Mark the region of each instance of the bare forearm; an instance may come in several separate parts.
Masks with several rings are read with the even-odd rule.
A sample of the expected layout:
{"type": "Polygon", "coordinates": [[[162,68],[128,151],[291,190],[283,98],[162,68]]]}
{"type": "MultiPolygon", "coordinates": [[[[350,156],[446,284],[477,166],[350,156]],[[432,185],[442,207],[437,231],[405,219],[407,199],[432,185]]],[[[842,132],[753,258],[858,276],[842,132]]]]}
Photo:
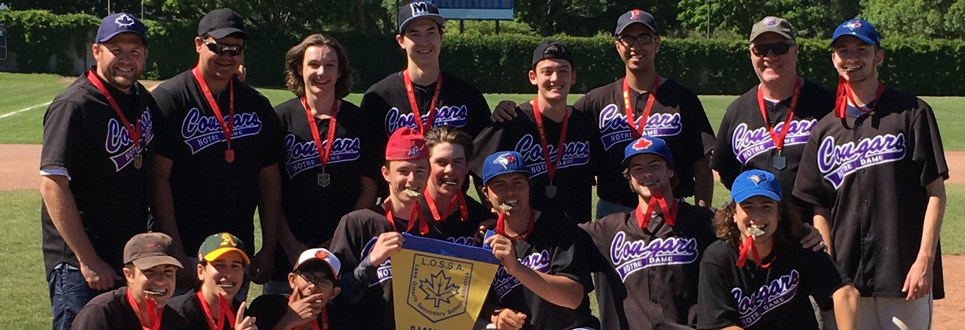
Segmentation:
{"type": "Polygon", "coordinates": [[[87,236],[75,202],[72,193],[69,189],[67,177],[62,176],[42,176],[40,185],[42,197],[53,224],[79,261],[83,263],[87,260],[98,258],[90,240],[87,236]]]}
{"type": "Polygon", "coordinates": [[[834,304],[834,312],[837,326],[839,330],[848,330],[859,329],[858,305],[859,295],[858,291],[850,284],[840,288],[833,293],[832,297],[834,304]]]}
{"type": "Polygon", "coordinates": [[[360,177],[361,191],[359,197],[356,202],[355,209],[361,209],[366,208],[370,206],[375,205],[377,197],[377,183],[372,178],[364,177],[360,177]]]}
{"type": "Polygon", "coordinates": [[[583,286],[579,283],[569,278],[558,275],[553,275],[537,272],[527,267],[521,266],[510,273],[519,280],[521,284],[545,300],[559,306],[571,309],[576,309],[582,301],[583,297],[583,286]]]}
{"type": "Polygon", "coordinates": [[[710,155],[708,154],[694,164],[695,194],[695,202],[698,206],[709,207],[713,199],[714,179],[710,163],[710,155]]]}
{"type": "Polygon", "coordinates": [[[284,215],[281,206],[281,180],[277,165],[273,165],[261,169],[259,175],[259,188],[260,192],[259,207],[258,207],[263,235],[261,252],[273,252],[277,243],[279,224],[284,221],[284,215]]]}
{"type": "Polygon", "coordinates": [[[827,248],[827,253],[833,256],[833,245],[831,233],[831,224],[829,220],[829,210],[823,207],[815,206],[813,218],[814,226],[821,234],[822,237],[827,248]]]}
{"type": "Polygon", "coordinates": [[[945,188],[943,178],[938,178],[926,187],[929,197],[924,219],[921,244],[918,257],[927,257],[930,262],[934,260],[937,247],[940,236],[941,227],[945,210],[946,200],[945,188]]]}

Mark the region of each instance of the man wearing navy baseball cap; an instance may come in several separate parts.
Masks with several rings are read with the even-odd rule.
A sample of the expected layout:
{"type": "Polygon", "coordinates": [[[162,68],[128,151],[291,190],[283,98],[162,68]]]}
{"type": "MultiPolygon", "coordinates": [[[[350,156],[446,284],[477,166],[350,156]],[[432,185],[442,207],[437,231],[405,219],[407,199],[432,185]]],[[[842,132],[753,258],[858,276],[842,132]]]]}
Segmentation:
{"type": "Polygon", "coordinates": [[[834,114],[826,116],[814,126],[804,151],[793,192],[795,196],[815,206],[814,224],[822,233],[830,253],[861,293],[860,305],[862,326],[868,328],[901,329],[929,329],[932,317],[932,300],[944,297],[943,278],[939,237],[946,200],[944,181],[949,176],[942,141],[933,111],[929,105],[916,96],[886,87],[878,78],[878,70],[885,58],[879,34],[870,22],[860,19],[851,19],[838,26],[832,36],[832,64],[840,76],[834,114]]]}
{"type": "Polygon", "coordinates": [[[121,285],[122,251],[127,240],[148,229],[148,181],[154,146],[154,119],[158,107],[152,97],[137,80],[143,73],[148,52],[146,28],[134,15],[126,13],[116,13],[103,18],[91,49],[96,64],[51,102],[44,117],[44,135],[40,169],[43,203],[41,216],[43,232],[43,252],[52,308],[53,329],[69,329],[73,319],[80,309],[97,294],[121,285]]]}

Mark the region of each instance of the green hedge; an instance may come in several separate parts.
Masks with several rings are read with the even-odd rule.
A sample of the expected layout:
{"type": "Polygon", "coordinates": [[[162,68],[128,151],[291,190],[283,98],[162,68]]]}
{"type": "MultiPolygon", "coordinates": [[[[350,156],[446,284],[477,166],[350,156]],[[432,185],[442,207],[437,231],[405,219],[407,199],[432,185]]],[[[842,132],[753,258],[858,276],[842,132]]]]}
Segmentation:
{"type": "MultiPolygon", "coordinates": [[[[443,68],[474,83],[485,93],[533,93],[534,87],[529,84],[526,73],[530,66],[532,50],[542,40],[538,37],[518,35],[460,35],[451,30],[445,37],[441,58],[443,68]]],[[[0,22],[6,23],[8,35],[8,52],[17,54],[17,67],[20,72],[52,72],[62,74],[78,74],[65,52],[87,53],[99,19],[84,14],[56,15],[41,11],[0,11],[0,22]],[[51,66],[51,54],[56,54],[55,65],[51,66]]],[[[740,94],[758,82],[750,65],[747,41],[692,39],[665,39],[656,60],[659,73],[677,80],[701,94],[740,94]]],[[[965,68],[962,57],[965,40],[886,39],[886,63],[880,71],[881,78],[887,85],[922,95],[965,95],[965,68]]],[[[145,21],[149,29],[150,53],[145,79],[165,79],[191,67],[197,61],[192,39],[196,32],[196,22],[176,21],[145,21]]],[[[356,76],[355,89],[360,91],[404,66],[404,56],[392,35],[367,35],[352,33],[334,33],[335,37],[347,48],[356,76]]],[[[594,87],[608,83],[623,75],[623,65],[615,51],[612,38],[604,36],[590,37],[563,37],[558,37],[571,47],[575,55],[578,82],[574,92],[585,92],[594,87]]],[[[288,48],[300,42],[300,36],[270,28],[251,31],[252,39],[246,54],[250,83],[261,86],[283,86],[283,57],[288,48]]],[[[830,50],[826,39],[802,40],[797,69],[802,76],[830,88],[836,85],[836,75],[830,63],[830,50]]]]}

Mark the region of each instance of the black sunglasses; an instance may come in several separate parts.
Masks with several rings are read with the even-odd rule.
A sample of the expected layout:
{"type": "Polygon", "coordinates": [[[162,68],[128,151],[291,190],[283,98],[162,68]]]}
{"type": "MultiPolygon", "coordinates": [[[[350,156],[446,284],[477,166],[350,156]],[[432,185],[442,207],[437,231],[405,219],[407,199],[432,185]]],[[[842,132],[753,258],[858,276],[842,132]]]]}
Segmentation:
{"type": "Polygon", "coordinates": [[[625,35],[618,35],[616,39],[625,45],[632,46],[635,44],[643,45],[647,45],[651,43],[655,37],[654,35],[646,34],[635,35],[637,36],[625,35]]]}
{"type": "Polygon", "coordinates": [[[242,55],[245,49],[245,45],[227,45],[218,43],[213,41],[203,40],[208,49],[216,54],[221,55],[235,56],[242,55]]]}
{"type": "Polygon", "coordinates": [[[752,46],[751,49],[754,54],[760,57],[765,57],[770,50],[777,56],[783,55],[789,52],[790,48],[795,44],[790,41],[785,41],[787,42],[782,42],[762,44],[757,44],[752,46]]]}

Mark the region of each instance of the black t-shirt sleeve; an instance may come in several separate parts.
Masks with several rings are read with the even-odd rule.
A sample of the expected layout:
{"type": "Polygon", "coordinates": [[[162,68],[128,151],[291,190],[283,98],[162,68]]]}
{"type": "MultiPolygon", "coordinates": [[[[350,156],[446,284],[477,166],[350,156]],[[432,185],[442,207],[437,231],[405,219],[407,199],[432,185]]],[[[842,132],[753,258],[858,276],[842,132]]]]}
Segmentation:
{"type": "MultiPolygon", "coordinates": [[[[472,158],[470,165],[471,172],[476,177],[481,178],[485,158],[499,150],[500,143],[504,132],[504,123],[491,123],[489,127],[485,128],[475,139],[473,148],[475,154],[472,158]]],[[[517,115],[520,115],[517,111],[517,115]]]]}
{"type": "Polygon", "coordinates": [[[106,305],[94,304],[89,304],[79,312],[72,322],[72,329],[111,329],[113,323],[109,321],[114,318],[106,305]]]}
{"type": "Polygon", "coordinates": [[[810,293],[819,304],[823,306],[830,306],[831,296],[838,288],[851,282],[848,276],[841,272],[828,254],[823,252],[817,252],[797,247],[800,249],[802,264],[797,269],[801,270],[803,281],[808,287],[810,293]]]}
{"type": "Polygon", "coordinates": [[[552,252],[552,258],[548,274],[564,276],[573,280],[579,283],[583,286],[585,292],[589,292],[593,290],[593,285],[589,273],[587,261],[582,239],[576,234],[580,230],[572,224],[565,225],[561,224],[560,236],[558,237],[561,243],[554,247],[555,251],[552,252]]]}
{"type": "MultiPolygon", "coordinates": [[[[385,182],[381,175],[381,169],[385,162],[385,140],[384,133],[376,127],[366,128],[361,130],[362,148],[360,156],[361,164],[363,167],[361,174],[374,180],[378,183],[385,182]]],[[[379,119],[374,116],[372,112],[366,113],[357,108],[354,111],[359,111],[361,115],[366,123],[378,123],[379,119]]]]}
{"type": "Polygon", "coordinates": [[[919,100],[919,105],[922,110],[918,115],[913,125],[914,143],[913,161],[920,173],[920,185],[925,186],[940,177],[946,179],[948,178],[948,168],[944,156],[943,146],[936,119],[930,106],[923,101],[919,100]]]}
{"type": "Polygon", "coordinates": [[[738,107],[738,100],[734,100],[728,107],[718,129],[711,163],[711,167],[719,173],[721,183],[728,189],[730,189],[736,177],[741,171],[742,166],[733,152],[731,137],[731,125],[738,107]]]}
{"type": "Polygon", "coordinates": [[[40,167],[51,166],[65,167],[70,174],[71,169],[78,169],[85,160],[85,148],[83,144],[86,139],[84,130],[83,117],[79,104],[68,100],[59,99],[52,102],[48,108],[44,118],[44,127],[42,153],[40,167]]]}
{"type": "Polygon", "coordinates": [[[288,307],[286,297],[282,295],[262,295],[254,300],[246,312],[246,316],[251,316],[256,318],[256,324],[259,329],[272,329],[281,319],[287,311],[288,307]]]}
{"type": "Polygon", "coordinates": [[[715,138],[714,133],[701,102],[696,95],[691,93],[683,99],[684,104],[682,106],[689,110],[687,114],[688,122],[683,126],[690,131],[687,134],[687,148],[691,158],[691,162],[695,162],[701,159],[706,155],[712,152],[715,144],[715,138]]]}
{"type": "MultiPolygon", "coordinates": [[[[170,159],[175,160],[180,139],[180,119],[177,113],[180,106],[171,93],[165,89],[159,87],[151,92],[158,106],[154,116],[155,134],[155,152],[160,155],[170,159]]],[[[165,83],[172,84],[177,82],[173,80],[165,83]]]]}
{"type": "Polygon", "coordinates": [[[285,154],[284,138],[284,134],[280,123],[274,109],[271,105],[269,100],[257,91],[253,89],[250,91],[255,94],[255,109],[262,121],[265,137],[266,145],[266,149],[262,151],[260,158],[257,165],[262,168],[278,164],[278,155],[285,154]]]}
{"type": "Polygon", "coordinates": [[[487,100],[485,98],[482,93],[478,91],[475,87],[470,85],[471,86],[470,91],[472,99],[467,103],[470,108],[468,110],[468,117],[469,119],[465,131],[473,137],[477,135],[490,124],[492,112],[487,100]]]}
{"type": "Polygon", "coordinates": [[[597,246],[596,240],[605,240],[606,231],[606,227],[603,223],[603,219],[597,219],[599,220],[577,224],[582,229],[578,231],[583,247],[586,256],[586,260],[589,272],[598,272],[607,270],[610,266],[608,258],[597,246]]]}
{"type": "Polygon", "coordinates": [[[824,129],[821,129],[821,124],[825,120],[821,120],[816,127],[812,130],[809,138],[801,157],[799,168],[796,176],[792,194],[796,197],[810,204],[827,208],[831,208],[834,201],[828,190],[824,184],[824,180],[817,166],[817,150],[822,142],[824,129]]]}
{"type": "MultiPolygon", "coordinates": [[[[731,291],[734,286],[732,275],[734,273],[726,269],[728,260],[725,253],[727,245],[722,242],[711,246],[706,251],[700,265],[698,289],[698,329],[715,329],[736,324],[739,317],[731,291]]],[[[735,267],[733,264],[728,266],[735,267]]]]}

